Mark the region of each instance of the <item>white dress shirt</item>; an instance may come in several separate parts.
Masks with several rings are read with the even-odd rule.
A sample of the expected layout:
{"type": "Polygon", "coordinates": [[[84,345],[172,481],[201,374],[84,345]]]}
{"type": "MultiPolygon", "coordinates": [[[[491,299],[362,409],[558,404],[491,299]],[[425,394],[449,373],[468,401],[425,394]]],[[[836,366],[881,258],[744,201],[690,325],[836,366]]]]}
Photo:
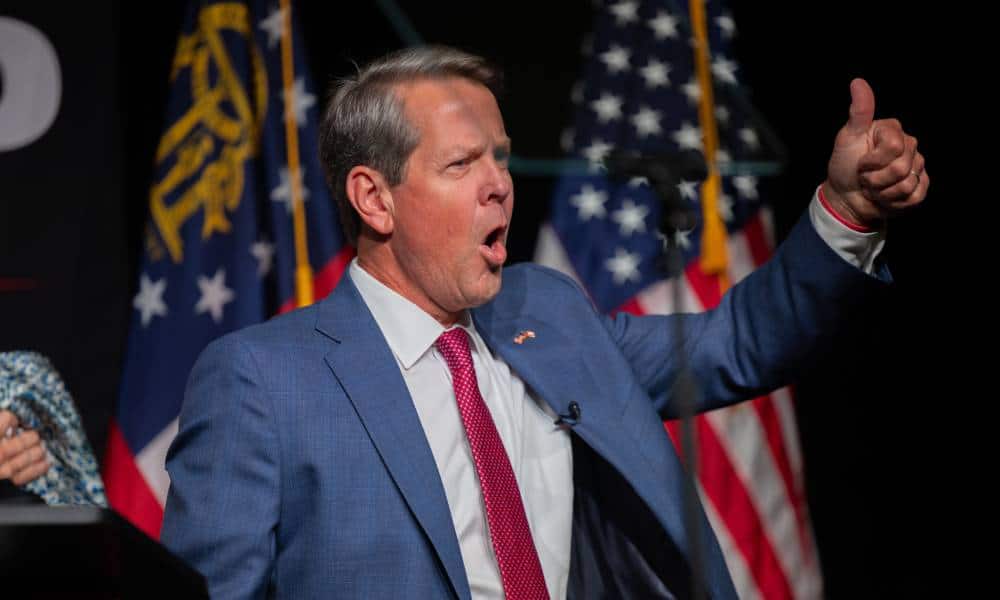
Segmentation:
{"type": "MultiPolygon", "coordinates": [[[[490,537],[480,486],[446,363],[433,344],[446,329],[431,316],[365,272],[354,259],[348,273],[381,330],[395,358],[419,416],[443,483],[473,598],[504,599],[503,588],[490,537]]],[[[488,407],[508,455],[522,495],[526,515],[551,599],[565,598],[569,567],[573,494],[571,441],[567,432],[553,425],[557,416],[533,394],[503,360],[491,352],[473,326],[467,312],[459,325],[468,332],[473,363],[480,392],[488,407]]]]}
{"type": "MultiPolygon", "coordinates": [[[[473,598],[504,599],[502,584],[493,549],[477,474],[453,390],[450,371],[434,344],[445,328],[432,317],[363,270],[354,259],[348,273],[381,330],[395,358],[415,406],[443,483],[473,598]]],[[[573,474],[571,443],[568,432],[554,425],[555,413],[535,396],[501,358],[492,353],[477,332],[467,311],[459,324],[469,335],[472,358],[480,391],[490,411],[509,458],[522,495],[526,514],[551,599],[565,598],[569,569],[573,497],[573,474]]],[[[826,210],[815,195],[808,211],[814,228],[829,246],[846,261],[870,274],[884,243],[884,232],[861,233],[845,226],[826,210]]]]}
{"type": "Polygon", "coordinates": [[[846,226],[830,213],[828,209],[820,202],[819,195],[821,187],[817,191],[809,207],[810,219],[819,236],[844,260],[868,274],[873,274],[875,261],[885,245],[885,230],[872,230],[868,232],[860,232],[846,226]]]}

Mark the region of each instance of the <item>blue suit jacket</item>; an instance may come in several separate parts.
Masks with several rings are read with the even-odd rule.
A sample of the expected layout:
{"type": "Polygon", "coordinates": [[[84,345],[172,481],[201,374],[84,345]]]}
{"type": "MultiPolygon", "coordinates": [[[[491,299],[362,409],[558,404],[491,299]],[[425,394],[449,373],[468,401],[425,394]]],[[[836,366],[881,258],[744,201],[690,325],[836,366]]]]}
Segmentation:
{"type": "MultiPolygon", "coordinates": [[[[163,543],[207,576],[213,598],[277,597],[292,598],[469,598],[470,593],[445,493],[417,414],[389,347],[351,280],[347,277],[324,302],[221,338],[207,348],[194,366],[167,466],[172,480],[162,532],[163,543]]],[[[682,468],[660,420],[677,412],[670,391],[680,362],[671,342],[672,318],[684,318],[688,336],[683,352],[700,385],[699,412],[726,405],[783,385],[864,296],[880,284],[834,255],[804,217],[771,262],[731,290],[717,310],[683,317],[603,317],[568,278],[538,266],[520,265],[505,269],[502,290],[493,301],[472,311],[476,327],[488,345],[558,414],[568,415],[571,401],[579,406],[578,418],[572,420],[575,484],[569,597],[683,597],[690,594],[689,541],[683,518],[682,468]],[[531,329],[537,336],[518,345],[512,341],[518,332],[531,329]]],[[[736,597],[721,552],[701,511],[700,526],[707,537],[704,550],[707,588],[712,598],[736,597]]]]}

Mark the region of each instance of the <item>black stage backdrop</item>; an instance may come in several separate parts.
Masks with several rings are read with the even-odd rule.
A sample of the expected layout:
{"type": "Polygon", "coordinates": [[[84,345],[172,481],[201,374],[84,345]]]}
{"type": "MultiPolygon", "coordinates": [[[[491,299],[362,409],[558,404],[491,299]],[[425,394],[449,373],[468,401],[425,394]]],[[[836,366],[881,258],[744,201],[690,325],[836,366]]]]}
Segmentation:
{"type": "MultiPolygon", "coordinates": [[[[751,99],[789,149],[789,165],[772,199],[780,237],[791,226],[824,176],[833,137],[847,117],[850,79],[865,76],[875,89],[878,117],[897,116],[920,140],[934,183],[926,205],[892,222],[887,253],[897,282],[883,303],[867,307],[830,357],[800,378],[798,406],[810,504],[830,597],[929,595],[932,582],[947,590],[962,577],[944,566],[960,555],[950,543],[953,526],[948,499],[968,485],[952,469],[951,444],[963,418],[947,399],[960,392],[950,386],[965,373],[944,366],[946,325],[965,289],[958,271],[963,197],[954,183],[963,173],[965,156],[954,148],[950,86],[961,80],[948,56],[961,37],[941,38],[951,28],[943,14],[919,13],[903,2],[734,3],[740,80],[751,87],[751,99]]],[[[169,69],[184,3],[69,3],[16,1],[0,9],[0,16],[32,24],[50,40],[61,62],[62,94],[58,116],[46,134],[28,146],[0,151],[0,350],[33,349],[50,356],[81,407],[94,448],[101,452],[115,396],[140,255],[153,155],[162,127],[169,69]]],[[[535,2],[486,3],[405,1],[399,6],[426,40],[461,47],[487,56],[505,69],[507,93],[501,104],[517,154],[528,157],[557,157],[559,134],[572,116],[568,90],[580,73],[580,43],[592,23],[590,2],[535,2]]],[[[298,6],[316,82],[326,81],[403,44],[376,3],[316,2],[298,6]]],[[[516,176],[517,212],[509,249],[512,262],[531,259],[537,225],[545,218],[553,182],[548,176],[516,176]]],[[[13,89],[0,68],[0,100],[13,89]]]]}

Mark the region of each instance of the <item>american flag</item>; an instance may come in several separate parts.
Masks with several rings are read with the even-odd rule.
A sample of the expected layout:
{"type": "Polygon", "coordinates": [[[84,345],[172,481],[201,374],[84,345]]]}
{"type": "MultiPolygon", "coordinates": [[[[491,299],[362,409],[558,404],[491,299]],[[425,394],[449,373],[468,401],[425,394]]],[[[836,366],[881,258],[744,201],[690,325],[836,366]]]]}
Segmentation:
{"type": "MultiPolygon", "coordinates": [[[[672,281],[663,281],[656,266],[665,240],[657,231],[660,210],[647,181],[640,178],[618,181],[606,177],[601,162],[614,149],[650,153],[698,149],[722,174],[718,187],[682,182],[679,191],[703,217],[694,229],[676,234],[685,259],[684,312],[707,310],[717,305],[724,290],[768,259],[774,246],[770,212],[761,203],[759,169],[779,153],[740,92],[740,72],[730,53],[736,26],[720,0],[693,0],[691,15],[683,4],[650,0],[605,2],[597,10],[594,32],[583,48],[587,57],[583,81],[572,92],[577,107],[574,122],[563,138],[564,149],[588,162],[590,173],[564,175],[557,184],[550,222],[541,230],[535,259],[576,277],[603,312],[672,313],[672,281]],[[699,72],[696,53],[707,42],[707,61],[699,72]],[[714,240],[704,224],[718,224],[714,240]]],[[[792,396],[787,388],[769,395],[696,417],[699,492],[741,598],[813,598],[822,596],[822,579],[807,508],[792,396]]],[[[667,431],[679,448],[679,423],[666,422],[667,431]]]]}
{"type": "Polygon", "coordinates": [[[212,339],[295,307],[306,296],[323,297],[332,290],[353,254],[343,243],[334,206],[324,181],[317,150],[318,106],[288,0],[242,2],[193,2],[188,9],[173,61],[166,127],[157,150],[154,181],[149,196],[150,217],[145,234],[145,249],[134,308],[120,394],[104,458],[103,473],[111,506],[155,539],[159,534],[169,482],[163,460],[175,434],[186,381],[196,357],[212,339]],[[305,237],[297,236],[293,224],[296,210],[303,211],[305,237]],[[305,275],[296,286],[296,270],[305,275]]]}

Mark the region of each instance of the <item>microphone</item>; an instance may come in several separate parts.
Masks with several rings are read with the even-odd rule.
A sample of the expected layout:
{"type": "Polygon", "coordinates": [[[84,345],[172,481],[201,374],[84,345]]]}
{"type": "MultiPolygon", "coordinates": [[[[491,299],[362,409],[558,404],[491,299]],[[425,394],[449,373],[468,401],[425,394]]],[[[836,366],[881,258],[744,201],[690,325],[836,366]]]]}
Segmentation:
{"type": "Polygon", "coordinates": [[[579,423],[581,412],[578,402],[573,401],[568,404],[569,414],[557,414],[558,418],[554,422],[555,425],[560,427],[571,428],[579,423]]]}
{"type": "Polygon", "coordinates": [[[609,174],[627,177],[636,176],[646,176],[652,184],[653,180],[669,181],[675,185],[681,181],[703,181],[708,177],[708,171],[706,161],[701,153],[693,150],[647,154],[625,151],[616,149],[610,153],[604,161],[609,174]]]}
{"type": "Polygon", "coordinates": [[[603,161],[608,173],[613,177],[645,177],[660,198],[663,206],[660,229],[669,234],[679,230],[688,230],[694,227],[697,222],[697,212],[680,196],[679,184],[683,181],[704,181],[708,175],[707,165],[702,153],[690,150],[652,154],[614,150],[603,161]]]}

